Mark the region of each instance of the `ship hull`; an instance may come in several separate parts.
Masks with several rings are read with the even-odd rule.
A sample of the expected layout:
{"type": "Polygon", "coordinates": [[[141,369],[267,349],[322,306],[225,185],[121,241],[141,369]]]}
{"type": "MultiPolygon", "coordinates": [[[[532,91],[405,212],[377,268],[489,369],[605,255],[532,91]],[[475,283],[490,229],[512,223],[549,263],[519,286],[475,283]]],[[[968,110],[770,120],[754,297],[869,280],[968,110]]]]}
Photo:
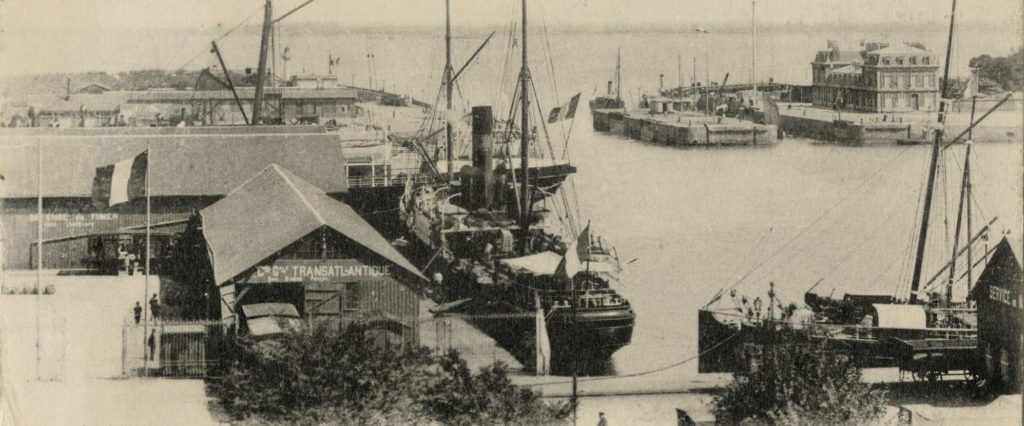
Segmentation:
{"type": "MultiPolygon", "coordinates": [[[[578,375],[599,375],[612,373],[610,358],[617,351],[631,342],[635,316],[628,308],[578,311],[574,328],[571,310],[547,312],[547,330],[551,352],[551,373],[557,375],[570,375],[575,370],[578,375]]],[[[527,368],[535,368],[536,328],[535,311],[525,309],[503,303],[489,303],[485,300],[476,299],[470,322],[508,351],[527,368]]]]}
{"type": "Polygon", "coordinates": [[[863,367],[899,367],[902,342],[918,340],[961,340],[976,337],[976,329],[921,329],[866,327],[857,325],[823,324],[809,324],[799,329],[794,329],[785,324],[776,322],[771,325],[743,325],[724,322],[711,311],[700,310],[698,320],[699,365],[697,370],[701,373],[732,373],[748,371],[756,365],[759,354],[765,346],[775,344],[822,344],[828,349],[848,354],[863,367]]]}

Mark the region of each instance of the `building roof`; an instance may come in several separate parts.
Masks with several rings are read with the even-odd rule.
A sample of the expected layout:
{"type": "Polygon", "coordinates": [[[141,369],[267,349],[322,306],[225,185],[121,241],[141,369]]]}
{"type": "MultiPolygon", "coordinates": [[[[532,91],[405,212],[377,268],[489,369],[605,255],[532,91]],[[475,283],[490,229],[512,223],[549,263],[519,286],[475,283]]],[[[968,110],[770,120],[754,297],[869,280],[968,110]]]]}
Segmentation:
{"type": "Polygon", "coordinates": [[[12,99],[6,102],[6,107],[34,107],[38,113],[77,113],[83,108],[89,112],[113,112],[118,110],[121,104],[125,102],[128,92],[110,91],[98,94],[88,93],[73,93],[69,96],[47,95],[31,95],[12,99]]]}
{"type": "Polygon", "coordinates": [[[1005,235],[994,249],[977,280],[975,286],[971,289],[969,297],[978,301],[980,288],[981,289],[993,284],[1007,284],[1014,285],[1019,289],[1024,289],[1024,283],[1021,282],[1021,278],[1024,273],[1024,259],[1022,259],[1021,250],[1013,245],[1005,235]]]}
{"type": "Polygon", "coordinates": [[[346,99],[357,100],[358,98],[356,91],[348,88],[325,88],[321,89],[311,88],[285,87],[279,87],[275,90],[280,94],[283,99],[346,99]]]}
{"type": "Polygon", "coordinates": [[[394,264],[425,280],[421,272],[394,248],[349,206],[328,196],[325,192],[277,164],[272,164],[232,191],[223,199],[200,211],[204,236],[211,253],[215,282],[220,285],[249,269],[286,247],[322,227],[328,227],[394,264]]]}
{"type": "MultiPolygon", "coordinates": [[[[208,100],[225,101],[234,101],[234,96],[230,90],[188,90],[157,89],[153,90],[124,92],[128,94],[127,102],[136,103],[184,102],[208,100]]],[[[357,92],[350,88],[326,88],[322,89],[290,87],[266,87],[266,96],[275,97],[279,96],[286,99],[358,99],[357,92]]],[[[255,96],[255,87],[236,87],[235,90],[241,100],[251,102],[255,96]]]]}
{"type": "Polygon", "coordinates": [[[274,162],[297,171],[300,176],[331,193],[346,192],[347,186],[343,148],[337,136],[326,133],[318,126],[222,126],[218,127],[166,128],[91,128],[57,129],[41,128],[0,130],[0,173],[7,179],[0,184],[0,196],[7,198],[33,198],[37,196],[37,144],[41,144],[44,158],[42,178],[43,197],[91,197],[92,183],[97,167],[112,164],[143,152],[151,144],[150,166],[152,196],[220,196],[226,194],[240,182],[274,162]]]}
{"type": "Polygon", "coordinates": [[[919,54],[925,54],[929,55],[933,52],[927,50],[908,45],[903,43],[894,44],[884,48],[868,52],[868,54],[875,55],[896,55],[919,54]]]}

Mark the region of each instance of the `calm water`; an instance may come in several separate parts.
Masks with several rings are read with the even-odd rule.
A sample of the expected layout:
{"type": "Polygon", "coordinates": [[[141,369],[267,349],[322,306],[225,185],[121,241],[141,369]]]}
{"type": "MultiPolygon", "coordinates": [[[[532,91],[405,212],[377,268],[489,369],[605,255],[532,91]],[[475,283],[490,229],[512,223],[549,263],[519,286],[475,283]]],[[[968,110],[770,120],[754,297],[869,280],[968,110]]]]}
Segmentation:
{"type": "MultiPolygon", "coordinates": [[[[696,354],[696,311],[720,289],[747,277],[736,288],[747,295],[763,295],[773,280],[784,300],[800,301],[806,289],[822,278],[817,292],[873,291],[890,293],[907,282],[928,153],[927,147],[834,147],[791,138],[770,149],[681,149],[656,146],[593,132],[587,108],[582,105],[572,130],[570,156],[579,169],[575,182],[584,218],[592,221],[594,230],[614,244],[625,262],[633,259],[620,289],[632,302],[638,315],[633,343],[613,356],[617,373],[634,373],[668,364],[696,354]]],[[[666,85],[677,83],[678,55],[682,56],[683,81],[690,81],[694,59],[701,81],[705,74],[704,49],[710,51],[710,78],[716,82],[731,71],[730,81],[749,81],[750,37],[744,32],[696,36],[687,28],[678,33],[609,34],[552,33],[546,41],[540,29],[531,33],[532,69],[544,111],[580,91],[586,100],[612,78],[615,48],[623,48],[623,92],[632,104],[640,90],[656,90],[659,74],[665,74],[666,85]],[[556,103],[546,54],[550,45],[559,97],[556,103]]],[[[326,72],[328,54],[343,58],[335,71],[343,82],[380,85],[431,102],[436,97],[444,55],[442,34],[385,35],[343,34],[324,36],[285,26],[280,30],[278,49],[289,46],[293,54],[288,73],[326,72]]],[[[178,67],[207,46],[208,35],[137,34],[129,46],[115,38],[86,46],[56,46],[53,55],[33,56],[28,48],[10,47],[8,53],[29,71],[178,67]]],[[[759,78],[798,83],[809,82],[809,63],[830,37],[845,40],[850,47],[860,40],[921,41],[941,53],[946,36],[940,29],[934,33],[844,34],[762,33],[757,56],[759,78]]],[[[1021,235],[1021,144],[977,145],[973,165],[977,204],[975,228],[988,217],[999,216],[998,230],[1009,228],[1018,242],[1021,235]]],[[[519,53],[508,53],[508,32],[499,32],[461,79],[457,108],[493,104],[497,115],[508,109],[508,81],[515,80],[519,53]]],[[[943,200],[952,205],[956,199],[963,146],[951,149],[940,174],[926,276],[947,254],[956,210],[941,207],[943,200]]],[[[1006,55],[1020,38],[1005,31],[957,33],[952,75],[966,76],[967,59],[982,53],[1006,55]]],[[[227,38],[220,43],[229,67],[255,62],[257,39],[250,36],[227,38]]],[[[487,34],[462,35],[456,22],[456,60],[464,61],[487,34]]],[[[685,377],[696,373],[696,362],[670,371],[685,377]]],[[[201,69],[213,60],[204,54],[188,66],[201,69]]],[[[552,128],[553,135],[568,133],[568,126],[552,128]]]]}

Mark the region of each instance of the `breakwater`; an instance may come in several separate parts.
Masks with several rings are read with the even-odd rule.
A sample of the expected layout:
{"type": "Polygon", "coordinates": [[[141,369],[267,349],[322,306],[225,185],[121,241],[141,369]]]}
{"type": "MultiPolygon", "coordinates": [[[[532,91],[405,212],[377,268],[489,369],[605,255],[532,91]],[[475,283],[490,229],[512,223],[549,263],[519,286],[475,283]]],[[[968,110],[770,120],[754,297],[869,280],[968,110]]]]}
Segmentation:
{"type": "Polygon", "coordinates": [[[631,113],[620,110],[592,110],[593,126],[595,130],[619,134],[637,140],[658,144],[674,146],[738,146],[775,145],[778,140],[778,126],[752,123],[730,118],[709,117],[682,112],[675,114],[655,114],[631,113]]]}

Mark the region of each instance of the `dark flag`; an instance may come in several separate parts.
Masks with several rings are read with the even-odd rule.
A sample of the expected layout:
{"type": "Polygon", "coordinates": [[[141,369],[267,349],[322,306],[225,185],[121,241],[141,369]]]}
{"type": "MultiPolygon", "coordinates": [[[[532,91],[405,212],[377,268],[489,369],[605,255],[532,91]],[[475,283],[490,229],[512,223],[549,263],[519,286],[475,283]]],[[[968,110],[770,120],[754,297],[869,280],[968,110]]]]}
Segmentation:
{"type": "Polygon", "coordinates": [[[589,257],[590,242],[589,227],[589,223],[579,235],[576,240],[571,243],[567,248],[562,260],[556,268],[556,274],[563,274],[567,277],[572,278],[578,273],[583,260],[589,257]]]}
{"type": "Polygon", "coordinates": [[[98,167],[94,178],[92,195],[94,202],[101,203],[111,206],[129,201],[136,198],[145,197],[146,185],[146,173],[148,165],[148,152],[144,151],[134,157],[109,165],[98,167]]]}
{"type": "Polygon", "coordinates": [[[554,123],[566,119],[571,119],[574,117],[580,97],[580,93],[576,93],[567,104],[554,108],[550,111],[548,119],[548,123],[554,123]]]}

